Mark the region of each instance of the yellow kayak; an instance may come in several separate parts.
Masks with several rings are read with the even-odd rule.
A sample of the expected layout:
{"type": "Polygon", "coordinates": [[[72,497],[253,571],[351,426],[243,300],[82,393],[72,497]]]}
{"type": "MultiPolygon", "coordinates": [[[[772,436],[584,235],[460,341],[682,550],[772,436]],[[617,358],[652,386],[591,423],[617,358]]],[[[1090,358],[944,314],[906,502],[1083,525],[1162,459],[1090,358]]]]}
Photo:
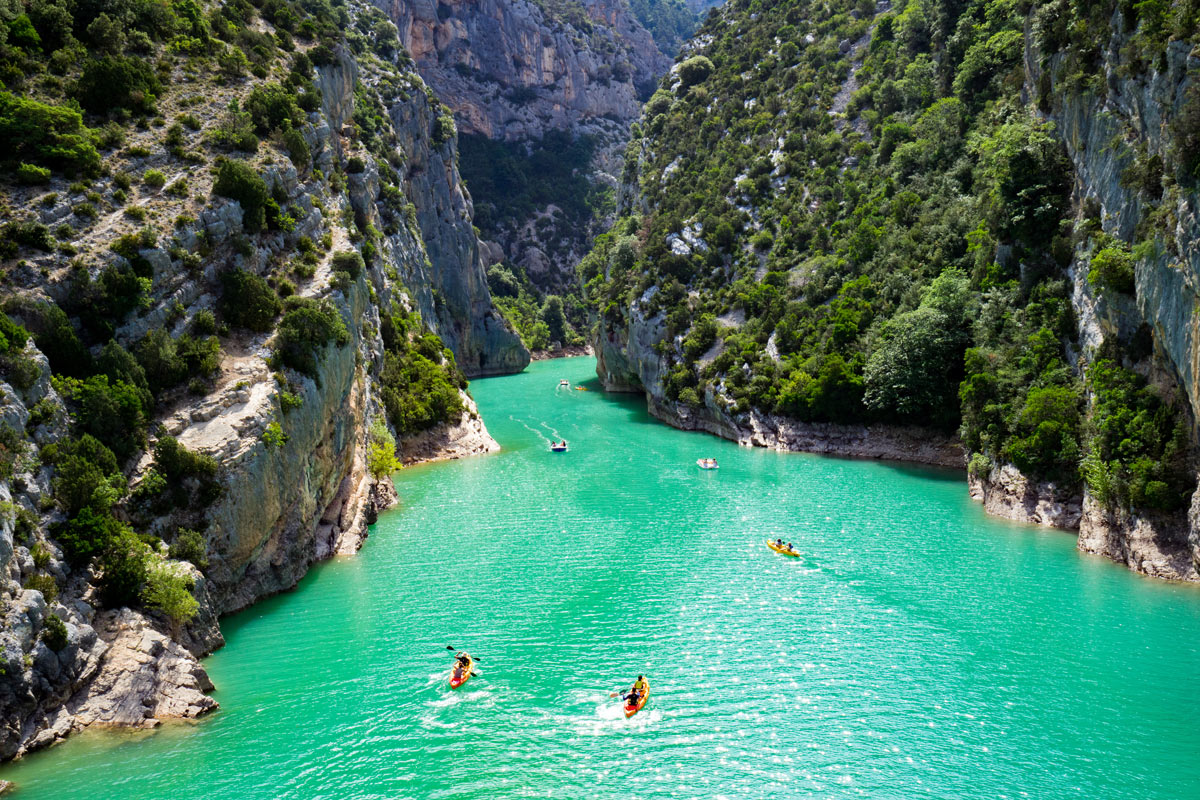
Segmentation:
{"type": "Polygon", "coordinates": [[[801,554],[793,549],[789,549],[786,544],[781,546],[770,540],[767,540],[767,545],[771,550],[784,555],[795,557],[799,557],[801,554]]]}

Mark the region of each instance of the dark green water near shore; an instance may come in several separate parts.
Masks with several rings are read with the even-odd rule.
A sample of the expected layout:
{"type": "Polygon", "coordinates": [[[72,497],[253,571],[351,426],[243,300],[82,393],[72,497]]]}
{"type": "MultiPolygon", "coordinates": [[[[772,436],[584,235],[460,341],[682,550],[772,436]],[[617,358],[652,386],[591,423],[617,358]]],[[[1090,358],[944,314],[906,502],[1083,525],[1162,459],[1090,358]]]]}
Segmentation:
{"type": "Polygon", "coordinates": [[[360,554],[318,566],[296,589],[224,621],[228,645],[207,661],[222,709],[209,718],[144,734],[88,733],[0,772],[20,785],[19,798],[792,798],[1200,798],[1200,589],[1145,580],[1103,560],[1076,553],[1072,535],[992,520],[969,500],[961,475],[887,464],[745,449],[704,435],[678,432],[647,418],[642,399],[555,388],[560,378],[582,383],[594,375],[592,358],[536,363],[521,375],[476,381],[471,388],[503,453],[407,469],[395,476],[403,504],[382,516],[360,554]],[[628,721],[607,694],[643,671],[653,682],[648,708],[628,721]],[[447,643],[480,655],[480,676],[451,693],[447,643]],[[762,542],[775,534],[796,543],[801,559],[776,556],[762,542]],[[694,463],[703,454],[719,458],[720,470],[702,473],[694,463]],[[557,436],[570,441],[570,453],[550,454],[546,443],[557,436]]]}

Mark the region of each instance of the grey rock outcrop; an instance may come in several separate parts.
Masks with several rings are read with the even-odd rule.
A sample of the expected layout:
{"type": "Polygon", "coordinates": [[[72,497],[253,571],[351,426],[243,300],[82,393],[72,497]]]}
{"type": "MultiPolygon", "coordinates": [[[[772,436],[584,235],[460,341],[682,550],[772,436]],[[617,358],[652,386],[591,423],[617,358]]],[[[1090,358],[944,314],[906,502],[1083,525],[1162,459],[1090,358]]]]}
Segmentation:
{"type": "MultiPolygon", "coordinates": [[[[412,55],[422,75],[454,111],[461,130],[506,140],[539,139],[549,130],[588,131],[606,118],[626,122],[633,120],[639,112],[638,87],[650,87],[670,64],[622,0],[584,0],[578,6],[585,14],[555,16],[546,5],[524,0],[375,0],[396,24],[403,44],[412,55]]],[[[573,4],[564,4],[563,11],[569,13],[573,4]]]]}
{"type": "MultiPolygon", "coordinates": [[[[627,0],[584,0],[580,3],[555,4],[525,0],[373,0],[398,26],[401,41],[412,55],[422,76],[453,112],[460,132],[518,143],[537,142],[554,130],[592,137],[595,146],[587,177],[593,184],[615,186],[631,123],[640,114],[640,98],[647,96],[672,64],[631,10],[627,0]]],[[[603,231],[612,220],[591,218],[585,224],[561,218],[552,204],[493,233],[509,262],[527,272],[534,284],[549,292],[561,292],[575,280],[574,268],[594,235],[603,231]]]]}
{"type": "Polygon", "coordinates": [[[396,259],[406,285],[415,289],[415,298],[424,318],[431,321],[444,342],[454,351],[460,367],[470,377],[520,372],[529,362],[529,353],[492,304],[480,243],[472,226],[472,205],[457,171],[456,141],[452,136],[440,143],[430,136],[437,122],[437,111],[422,91],[405,102],[394,103],[389,110],[405,156],[405,191],[416,209],[416,219],[428,258],[396,259]]]}

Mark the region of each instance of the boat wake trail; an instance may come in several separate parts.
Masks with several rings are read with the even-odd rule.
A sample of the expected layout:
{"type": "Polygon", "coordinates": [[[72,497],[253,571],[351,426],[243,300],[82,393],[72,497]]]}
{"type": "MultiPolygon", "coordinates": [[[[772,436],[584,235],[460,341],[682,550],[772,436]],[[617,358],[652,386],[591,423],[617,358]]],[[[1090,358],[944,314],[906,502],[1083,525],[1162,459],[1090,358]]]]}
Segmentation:
{"type": "Polygon", "coordinates": [[[531,433],[538,437],[542,442],[548,446],[551,444],[551,439],[547,438],[543,432],[537,429],[532,427],[522,420],[510,415],[509,419],[519,424],[531,433]]]}
{"type": "Polygon", "coordinates": [[[541,426],[545,428],[553,435],[555,441],[566,438],[561,436],[557,429],[542,421],[541,426]]]}

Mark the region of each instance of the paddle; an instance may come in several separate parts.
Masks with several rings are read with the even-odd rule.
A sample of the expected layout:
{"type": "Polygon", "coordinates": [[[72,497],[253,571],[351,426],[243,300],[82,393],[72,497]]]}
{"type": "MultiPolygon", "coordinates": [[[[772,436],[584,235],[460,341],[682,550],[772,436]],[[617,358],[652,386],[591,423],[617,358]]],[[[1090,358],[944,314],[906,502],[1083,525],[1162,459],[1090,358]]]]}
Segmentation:
{"type": "MultiPolygon", "coordinates": [[[[482,659],[476,656],[472,656],[472,661],[478,662],[482,660],[482,659]]],[[[446,649],[452,651],[457,651],[457,649],[452,646],[446,646],[446,649]]],[[[474,673],[477,674],[479,673],[474,673]]]]}

